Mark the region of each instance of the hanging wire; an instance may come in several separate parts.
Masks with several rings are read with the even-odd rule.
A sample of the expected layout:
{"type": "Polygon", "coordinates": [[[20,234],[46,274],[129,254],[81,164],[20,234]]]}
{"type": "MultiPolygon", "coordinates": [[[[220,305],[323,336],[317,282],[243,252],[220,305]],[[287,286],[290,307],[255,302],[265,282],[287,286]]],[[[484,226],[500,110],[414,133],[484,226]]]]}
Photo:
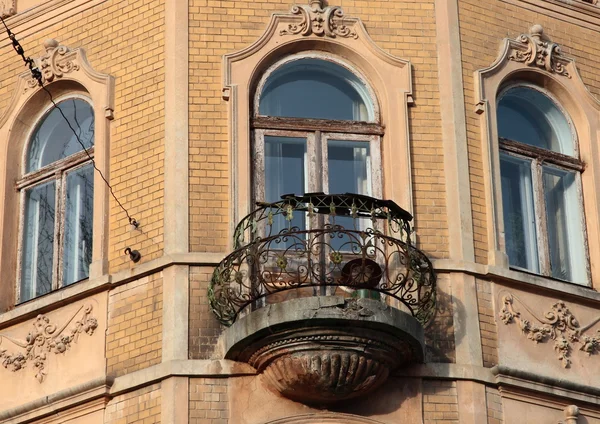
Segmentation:
{"type": "Polygon", "coordinates": [[[66,116],[63,111],[54,100],[52,93],[44,86],[42,74],[35,64],[34,60],[26,56],[23,48],[20,44],[15,35],[8,27],[1,15],[0,18],[6,30],[13,47],[16,52],[23,60],[28,67],[32,76],[38,83],[41,88],[48,94],[50,101],[62,116],[73,133],[84,151],[91,162],[93,167],[98,173],[110,191],[110,193],[119,206],[125,213],[130,224],[137,229],[139,226],[139,222],[131,216],[127,210],[119,200],[115,194],[112,187],[96,164],[89,152],[66,116]]]}

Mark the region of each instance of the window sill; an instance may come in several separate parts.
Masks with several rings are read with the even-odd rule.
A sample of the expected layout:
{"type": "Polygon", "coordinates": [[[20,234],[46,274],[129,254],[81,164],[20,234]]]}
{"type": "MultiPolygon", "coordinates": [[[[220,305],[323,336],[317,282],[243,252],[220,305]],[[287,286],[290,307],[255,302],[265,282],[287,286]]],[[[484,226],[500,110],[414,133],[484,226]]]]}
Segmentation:
{"type": "Polygon", "coordinates": [[[110,286],[110,275],[105,275],[98,278],[85,280],[81,281],[39,297],[16,305],[13,309],[1,314],[0,315],[0,327],[5,327],[23,318],[40,313],[44,312],[50,309],[55,309],[65,304],[90,295],[103,290],[105,286],[110,286]]]}
{"type": "Polygon", "coordinates": [[[588,27],[592,26],[595,28],[600,26],[600,3],[592,4],[579,0],[501,0],[507,3],[522,7],[537,12],[544,8],[547,15],[563,20],[588,27]]]}
{"type": "Polygon", "coordinates": [[[498,280],[514,284],[514,283],[536,287],[574,296],[581,298],[600,302],[600,293],[590,286],[577,284],[558,280],[513,269],[503,267],[486,265],[469,262],[456,261],[445,259],[432,260],[435,271],[439,273],[443,273],[462,272],[473,275],[478,278],[498,280]]]}
{"type": "Polygon", "coordinates": [[[175,265],[200,266],[217,266],[226,255],[225,253],[195,252],[177,254],[166,256],[138,265],[131,269],[126,269],[111,275],[107,274],[99,277],[79,282],[18,305],[11,310],[0,314],[0,330],[31,318],[35,318],[38,314],[47,312],[102,291],[109,290],[126,283],[163,270],[168,267],[175,265]]]}

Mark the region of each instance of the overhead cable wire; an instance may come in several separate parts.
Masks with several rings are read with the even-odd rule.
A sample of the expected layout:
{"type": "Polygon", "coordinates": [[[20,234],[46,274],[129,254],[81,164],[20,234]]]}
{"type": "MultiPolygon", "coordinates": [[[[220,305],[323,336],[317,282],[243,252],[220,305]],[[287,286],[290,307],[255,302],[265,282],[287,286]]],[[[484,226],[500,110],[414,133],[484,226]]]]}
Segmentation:
{"type": "Polygon", "coordinates": [[[15,35],[8,27],[1,15],[0,18],[12,43],[13,48],[29,68],[32,76],[38,83],[41,88],[47,93],[51,102],[55,109],[57,109],[62,116],[89,159],[93,167],[98,173],[101,178],[109,189],[111,195],[117,203],[120,208],[124,211],[130,224],[137,229],[139,225],[139,222],[129,214],[127,210],[119,200],[115,194],[112,187],[102,172],[97,166],[95,161],[84,144],[59,105],[55,102],[52,94],[43,83],[43,79],[42,74],[35,64],[34,60],[26,56],[23,48],[20,44],[15,35]]]}

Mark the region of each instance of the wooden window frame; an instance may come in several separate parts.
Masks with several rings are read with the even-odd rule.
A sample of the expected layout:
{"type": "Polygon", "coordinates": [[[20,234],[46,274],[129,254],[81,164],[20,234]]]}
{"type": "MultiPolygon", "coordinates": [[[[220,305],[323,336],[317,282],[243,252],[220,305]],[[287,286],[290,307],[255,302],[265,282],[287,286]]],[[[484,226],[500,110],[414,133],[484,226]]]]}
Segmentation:
{"type": "MultiPolygon", "coordinates": [[[[64,287],[63,278],[64,230],[66,217],[67,175],[90,164],[94,159],[94,144],[86,151],[82,150],[67,157],[51,163],[32,172],[26,173],[15,183],[15,190],[19,192],[19,212],[18,245],[16,297],[18,304],[30,301],[40,297],[34,294],[30,299],[23,300],[21,294],[23,263],[25,207],[26,200],[25,195],[26,191],[39,185],[55,181],[55,205],[54,230],[54,245],[52,269],[52,286],[49,293],[64,287]]],[[[26,169],[27,157],[32,134],[28,135],[25,147],[22,165],[22,169],[26,169]]],[[[89,99],[82,96],[68,96],[57,101],[57,103],[70,99],[78,99],[84,101],[93,108],[89,99]]],[[[37,122],[42,122],[53,108],[49,108],[40,118],[37,122]]],[[[35,132],[37,125],[33,127],[35,132]]]]}
{"type": "MultiPolygon", "coordinates": [[[[542,170],[544,165],[549,165],[553,168],[574,173],[575,177],[577,194],[579,205],[581,224],[583,231],[584,249],[587,281],[589,281],[589,254],[587,244],[585,216],[583,209],[583,202],[581,174],[585,169],[585,163],[577,158],[571,156],[508,139],[500,137],[498,143],[500,152],[514,157],[527,159],[531,161],[531,170],[534,214],[535,218],[536,239],[539,267],[539,274],[553,279],[550,261],[550,248],[548,239],[547,228],[545,190],[544,192],[542,170]]],[[[510,264],[510,268],[528,272],[533,271],[521,268],[510,264]]]]}

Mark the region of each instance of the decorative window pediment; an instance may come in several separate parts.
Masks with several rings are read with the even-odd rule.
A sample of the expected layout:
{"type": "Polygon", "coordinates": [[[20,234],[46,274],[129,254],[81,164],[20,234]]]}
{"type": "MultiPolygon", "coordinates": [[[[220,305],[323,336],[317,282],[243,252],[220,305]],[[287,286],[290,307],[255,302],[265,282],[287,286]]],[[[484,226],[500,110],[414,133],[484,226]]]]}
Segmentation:
{"type": "Polygon", "coordinates": [[[289,23],[286,29],[280,29],[280,35],[299,34],[305,36],[312,35],[329,37],[358,38],[357,34],[353,29],[354,20],[345,20],[343,10],[338,6],[328,6],[323,8],[322,0],[311,0],[308,5],[294,5],[289,12],[293,15],[297,15],[300,22],[289,23]]]}
{"type": "Polygon", "coordinates": [[[571,76],[565,67],[573,60],[565,56],[563,56],[559,45],[551,41],[548,37],[544,35],[542,26],[538,24],[531,26],[529,34],[522,34],[514,40],[509,40],[510,50],[509,59],[517,62],[521,62],[531,66],[536,66],[550,72],[565,76],[571,79],[571,76]]]}

